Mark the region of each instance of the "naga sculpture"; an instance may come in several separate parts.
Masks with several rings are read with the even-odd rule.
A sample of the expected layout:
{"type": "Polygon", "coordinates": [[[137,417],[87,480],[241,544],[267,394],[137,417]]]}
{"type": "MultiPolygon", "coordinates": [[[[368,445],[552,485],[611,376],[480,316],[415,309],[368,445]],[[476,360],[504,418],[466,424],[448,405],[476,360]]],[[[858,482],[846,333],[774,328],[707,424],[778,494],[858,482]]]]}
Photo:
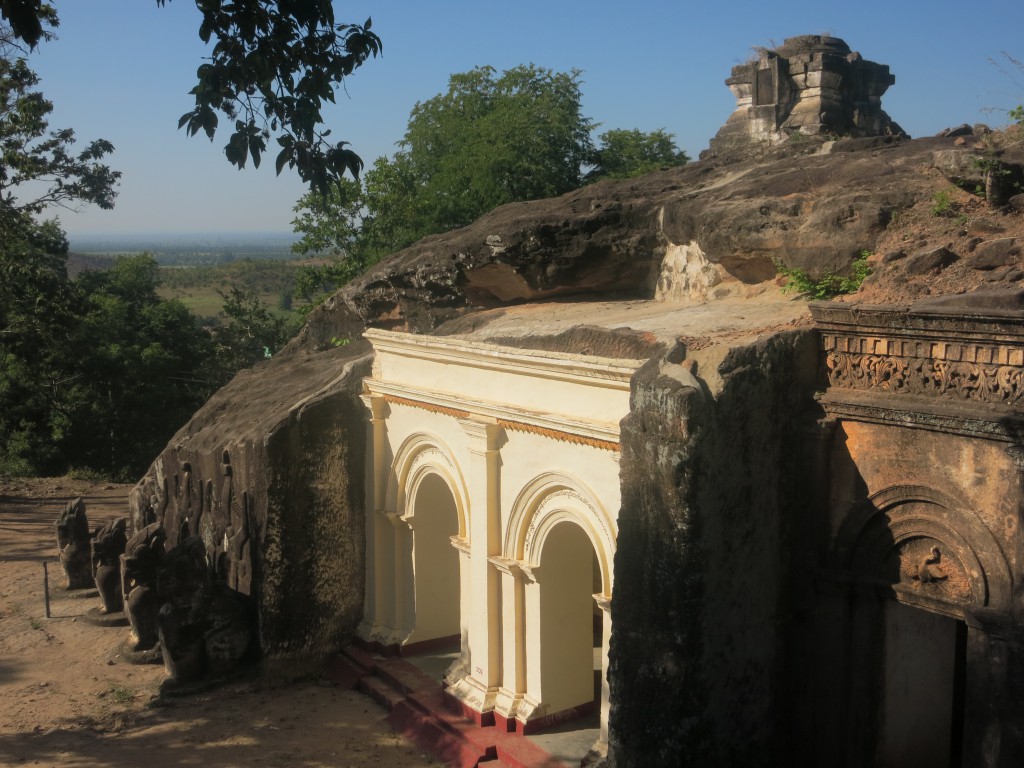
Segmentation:
{"type": "Polygon", "coordinates": [[[131,629],[131,651],[142,652],[154,649],[159,640],[157,618],[160,607],[160,600],[157,590],[158,570],[163,557],[166,535],[161,523],[157,522],[146,526],[127,541],[121,561],[121,581],[126,611],[131,629]]]}
{"type": "Polygon", "coordinates": [[[91,544],[91,563],[95,584],[100,596],[102,605],[100,613],[104,615],[121,612],[124,606],[120,569],[120,560],[127,544],[127,518],[119,518],[107,523],[97,530],[91,544]]]}
{"type": "Polygon", "coordinates": [[[252,642],[252,611],[247,598],[231,589],[215,575],[208,562],[206,546],[200,536],[189,536],[168,552],[160,568],[159,588],[162,605],[159,612],[159,633],[165,668],[174,683],[188,683],[206,676],[223,676],[238,667],[249,655],[252,642]]]}
{"type": "Polygon", "coordinates": [[[80,497],[68,503],[55,523],[60,562],[66,578],[68,590],[93,588],[94,584],[92,568],[90,560],[90,533],[84,500],[80,497]]]}

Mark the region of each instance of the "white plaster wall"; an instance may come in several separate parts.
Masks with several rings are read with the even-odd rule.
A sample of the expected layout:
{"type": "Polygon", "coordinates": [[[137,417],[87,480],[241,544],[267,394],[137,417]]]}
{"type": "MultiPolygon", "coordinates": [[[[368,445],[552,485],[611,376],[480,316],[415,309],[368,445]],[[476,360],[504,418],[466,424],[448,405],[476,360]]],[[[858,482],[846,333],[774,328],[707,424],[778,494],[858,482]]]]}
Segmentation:
{"type": "Polygon", "coordinates": [[[579,356],[515,350],[479,343],[435,342],[438,346],[424,346],[401,335],[377,331],[366,335],[379,347],[374,364],[374,380],[442,397],[458,407],[461,402],[471,410],[474,403],[488,403],[526,415],[553,414],[568,422],[591,422],[613,429],[629,408],[629,377],[640,361],[617,361],[579,356]],[[394,340],[394,349],[386,345],[394,340]]]}
{"type": "MultiPolygon", "coordinates": [[[[373,515],[379,538],[368,552],[377,595],[367,634],[401,643],[428,640],[461,629],[464,676],[454,678],[449,692],[480,712],[497,706],[497,696],[519,720],[577,706],[593,700],[593,595],[603,592],[604,660],[611,621],[606,613],[620,504],[618,424],[629,408],[629,378],[639,361],[612,361],[573,355],[522,353],[495,346],[374,331],[367,334],[378,347],[373,377],[366,382],[365,399],[376,418],[373,434],[383,442],[373,445],[376,469],[373,486],[382,490],[373,515]],[[451,522],[431,520],[435,507],[450,518],[453,506],[461,511],[462,537],[456,539],[460,553],[447,560],[443,543],[459,531],[451,522]],[[451,501],[432,472],[444,478],[454,497],[451,501]],[[604,578],[595,581],[595,557],[604,578]],[[396,626],[381,625],[394,613],[396,626]],[[397,604],[393,611],[381,603],[389,599],[397,604]]],[[[607,687],[602,688],[602,712],[607,710],[607,687]]]]}

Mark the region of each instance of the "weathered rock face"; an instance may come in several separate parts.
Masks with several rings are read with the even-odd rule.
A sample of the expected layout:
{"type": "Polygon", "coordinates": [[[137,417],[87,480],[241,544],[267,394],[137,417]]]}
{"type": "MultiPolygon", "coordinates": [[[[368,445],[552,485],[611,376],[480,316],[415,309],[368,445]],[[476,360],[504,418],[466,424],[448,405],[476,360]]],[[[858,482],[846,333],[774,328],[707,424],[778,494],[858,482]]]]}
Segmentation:
{"type": "Polygon", "coordinates": [[[810,35],[788,38],[777,49],[758,49],[758,59],[735,67],[726,83],[737,99],[737,109],[712,141],[703,157],[760,144],[782,143],[794,134],[813,135],[821,133],[852,137],[906,135],[881,108],[881,96],[896,81],[888,66],[865,60],[841,39],[827,36],[810,35]]]}
{"type": "Polygon", "coordinates": [[[142,522],[151,514],[166,532],[168,550],[195,536],[203,543],[206,567],[221,585],[251,599],[257,612],[258,641],[267,674],[297,676],[316,668],[323,656],[338,647],[361,619],[363,588],[363,478],[365,429],[358,394],[369,364],[364,341],[318,353],[296,349],[241,374],[215,395],[178,434],[133,492],[134,517],[142,522]]]}
{"type": "Polygon", "coordinates": [[[830,141],[810,136],[802,144],[780,147],[758,157],[728,162],[715,158],[636,179],[596,183],[559,198],[502,206],[462,230],[422,240],[381,263],[340,291],[311,321],[294,344],[307,349],[325,349],[333,338],[356,338],[365,326],[427,332],[444,322],[479,309],[554,298],[657,298],[669,301],[705,301],[729,294],[733,287],[774,279],[777,261],[789,267],[805,269],[815,279],[826,272],[843,273],[862,251],[875,252],[882,237],[893,230],[893,217],[918,205],[930,205],[935,192],[951,187],[947,176],[951,155],[969,164],[985,150],[974,143],[956,145],[957,137],[939,137],[912,141],[889,137],[830,141]]]}
{"type": "Polygon", "coordinates": [[[630,415],[622,422],[622,497],[612,610],[614,624],[610,653],[611,712],[609,762],[618,768],[658,765],[774,765],[789,753],[782,734],[793,702],[783,670],[797,662],[798,645],[791,643],[791,618],[801,594],[794,589],[803,534],[799,521],[813,494],[801,448],[815,369],[813,332],[785,333],[753,346],[732,351],[717,369],[723,381],[719,393],[706,391],[678,350],[648,363],[633,379],[630,415]]]}

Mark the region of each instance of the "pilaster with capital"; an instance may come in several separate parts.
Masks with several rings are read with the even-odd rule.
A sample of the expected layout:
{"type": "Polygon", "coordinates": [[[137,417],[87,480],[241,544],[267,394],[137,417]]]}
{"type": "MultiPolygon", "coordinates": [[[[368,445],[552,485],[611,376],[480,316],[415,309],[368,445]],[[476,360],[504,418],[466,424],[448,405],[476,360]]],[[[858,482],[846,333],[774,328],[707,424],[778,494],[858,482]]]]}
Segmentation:
{"type": "Polygon", "coordinates": [[[469,499],[469,581],[472,591],[469,619],[469,641],[470,673],[483,695],[483,712],[490,711],[501,680],[501,645],[500,584],[498,572],[489,561],[489,556],[500,554],[501,542],[500,492],[500,447],[504,439],[504,430],[494,419],[471,417],[459,420],[459,424],[469,439],[467,462],[464,467],[469,499]]]}

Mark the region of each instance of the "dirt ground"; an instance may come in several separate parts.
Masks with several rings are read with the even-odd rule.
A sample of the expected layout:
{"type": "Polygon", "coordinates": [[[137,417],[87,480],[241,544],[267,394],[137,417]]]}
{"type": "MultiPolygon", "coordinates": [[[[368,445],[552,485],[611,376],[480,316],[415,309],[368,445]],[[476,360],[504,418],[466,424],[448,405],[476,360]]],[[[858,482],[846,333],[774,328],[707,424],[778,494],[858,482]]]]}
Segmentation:
{"type": "Polygon", "coordinates": [[[173,766],[295,766],[300,768],[382,766],[421,768],[440,765],[390,731],[383,709],[366,696],[315,680],[269,690],[252,681],[238,681],[200,694],[160,701],[157,690],[165,675],[161,665],[129,665],[118,653],[128,628],[99,628],[81,618],[89,608],[100,605],[95,592],[67,592],[56,554],[54,522],[66,503],[79,495],[85,499],[90,527],[127,513],[127,486],[68,479],[0,478],[0,766],[73,766],[169,768],[173,766]],[[52,618],[44,618],[43,563],[48,562],[52,618]]]}

